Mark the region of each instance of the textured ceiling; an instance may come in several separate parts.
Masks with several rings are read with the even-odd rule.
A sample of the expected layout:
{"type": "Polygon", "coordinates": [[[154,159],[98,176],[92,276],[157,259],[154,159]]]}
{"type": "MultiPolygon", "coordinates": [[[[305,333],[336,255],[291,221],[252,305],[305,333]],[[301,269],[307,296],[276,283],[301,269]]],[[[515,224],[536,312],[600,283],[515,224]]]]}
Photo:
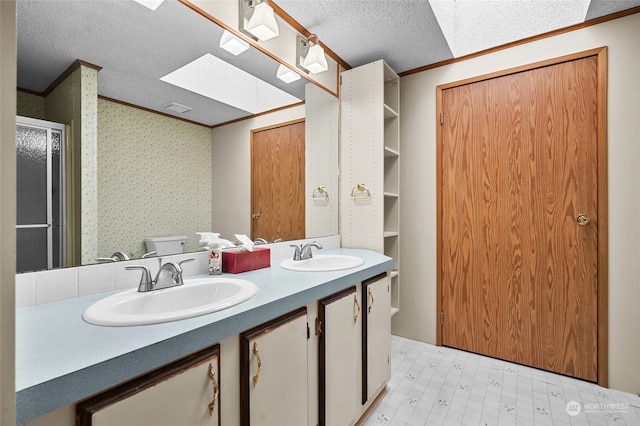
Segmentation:
{"type": "Polygon", "coordinates": [[[221,103],[161,81],[159,77],[163,77],[208,52],[260,78],[300,99],[304,99],[305,78],[288,85],[276,78],[278,63],[254,48],[236,57],[218,47],[223,29],[175,0],[166,0],[155,12],[131,0],[71,1],[49,0],[17,0],[18,65],[18,87],[41,93],[77,59],[103,67],[98,74],[98,90],[100,95],[159,111],[170,113],[161,106],[172,101],[192,107],[192,111],[173,115],[208,125],[212,125],[251,115],[245,111],[221,103]]]}
{"type": "MultiPolygon", "coordinates": [[[[278,64],[254,48],[236,57],[218,47],[222,29],[175,0],[166,0],[155,12],[129,0],[17,0],[18,51],[18,87],[41,93],[77,59],[103,67],[98,74],[98,90],[100,95],[163,112],[162,105],[172,101],[191,106],[192,111],[176,116],[213,126],[251,114],[163,82],[159,79],[208,52],[262,79],[300,99],[304,98],[305,78],[288,85],[275,78],[278,64]]],[[[639,0],[411,0],[272,0],[352,67],[384,58],[396,72],[403,72],[595,18],[640,5],[639,0]]]]}
{"type": "Polygon", "coordinates": [[[316,34],[322,42],[353,67],[383,58],[398,73],[418,68],[444,60],[462,56],[564,27],[640,5],[639,0],[430,0],[272,0],[295,20],[312,33],[316,34]]]}

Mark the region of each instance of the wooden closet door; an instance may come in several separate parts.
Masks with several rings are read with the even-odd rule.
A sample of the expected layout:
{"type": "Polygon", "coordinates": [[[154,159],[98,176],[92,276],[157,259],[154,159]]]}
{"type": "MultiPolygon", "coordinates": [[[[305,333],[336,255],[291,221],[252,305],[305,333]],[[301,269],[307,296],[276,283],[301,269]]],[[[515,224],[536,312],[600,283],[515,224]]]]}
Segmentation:
{"type": "Polygon", "coordinates": [[[305,122],[297,122],[252,132],[251,146],[251,196],[252,226],[251,233],[252,239],[263,238],[270,242],[280,237],[285,241],[305,238],[305,122]]]}
{"type": "Polygon", "coordinates": [[[442,344],[593,381],[597,381],[597,282],[598,260],[597,77],[597,58],[592,56],[443,90],[441,203],[442,261],[441,270],[442,344]],[[582,226],[576,222],[580,214],[590,217],[590,223],[582,226]]]}

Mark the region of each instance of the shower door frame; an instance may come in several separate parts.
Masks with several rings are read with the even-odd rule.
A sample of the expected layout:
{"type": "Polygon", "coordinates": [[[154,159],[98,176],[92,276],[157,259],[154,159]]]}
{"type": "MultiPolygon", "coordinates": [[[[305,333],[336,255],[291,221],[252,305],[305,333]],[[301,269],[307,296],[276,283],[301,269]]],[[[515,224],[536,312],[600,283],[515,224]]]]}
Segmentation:
{"type": "Polygon", "coordinates": [[[64,124],[21,116],[16,116],[16,134],[18,130],[18,126],[46,130],[47,134],[46,165],[47,173],[47,206],[46,223],[42,224],[30,224],[20,225],[16,224],[16,234],[18,229],[47,228],[47,269],[51,269],[65,266],[66,262],[66,166],[65,158],[66,128],[64,124]],[[53,170],[52,147],[52,135],[54,131],[60,133],[60,171],[59,194],[59,229],[54,230],[59,234],[59,241],[57,249],[59,252],[59,265],[53,265],[54,255],[54,249],[53,238],[54,234],[53,219],[53,170]]]}

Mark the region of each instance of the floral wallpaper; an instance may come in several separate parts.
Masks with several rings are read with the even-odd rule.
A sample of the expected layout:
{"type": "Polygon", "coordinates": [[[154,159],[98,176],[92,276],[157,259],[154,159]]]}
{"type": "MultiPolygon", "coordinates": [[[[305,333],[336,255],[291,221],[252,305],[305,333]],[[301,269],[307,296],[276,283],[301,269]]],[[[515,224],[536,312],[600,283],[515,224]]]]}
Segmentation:
{"type": "Polygon", "coordinates": [[[43,97],[18,90],[17,93],[17,115],[37,119],[45,120],[45,101],[43,97]]]}
{"type": "MultiPolygon", "coordinates": [[[[81,198],[82,202],[81,219],[82,235],[81,260],[82,264],[92,263],[95,259],[95,254],[99,246],[99,238],[97,230],[99,226],[99,219],[98,215],[99,201],[96,191],[98,187],[97,165],[97,151],[99,142],[97,138],[97,98],[98,94],[97,87],[98,83],[97,70],[88,67],[82,66],[73,73],[80,73],[80,91],[74,89],[74,106],[81,104],[79,113],[77,107],[74,107],[74,122],[76,116],[80,115],[81,137],[81,198]]],[[[76,88],[78,83],[73,83],[76,88]]]]}
{"type": "Polygon", "coordinates": [[[98,98],[98,228],[99,256],[109,256],[115,251],[122,251],[139,256],[146,251],[144,237],[183,235],[189,237],[184,251],[196,251],[198,247],[196,232],[211,231],[212,179],[211,142],[211,132],[210,128],[98,98]]]}

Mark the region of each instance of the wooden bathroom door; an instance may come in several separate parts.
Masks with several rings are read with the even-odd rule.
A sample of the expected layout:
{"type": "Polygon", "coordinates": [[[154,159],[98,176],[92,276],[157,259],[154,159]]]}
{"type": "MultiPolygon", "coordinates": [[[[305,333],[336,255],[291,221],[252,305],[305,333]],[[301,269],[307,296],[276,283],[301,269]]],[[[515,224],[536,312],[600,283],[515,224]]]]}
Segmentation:
{"type": "Polygon", "coordinates": [[[598,380],[598,247],[599,218],[598,205],[598,83],[598,60],[595,55],[442,89],[440,202],[441,250],[440,290],[441,302],[441,342],[445,345],[592,381],[598,380]]]}
{"type": "Polygon", "coordinates": [[[251,144],[251,239],[263,238],[270,242],[278,238],[285,240],[305,239],[305,121],[297,121],[290,123],[284,123],[277,126],[252,131],[251,144]]]}

